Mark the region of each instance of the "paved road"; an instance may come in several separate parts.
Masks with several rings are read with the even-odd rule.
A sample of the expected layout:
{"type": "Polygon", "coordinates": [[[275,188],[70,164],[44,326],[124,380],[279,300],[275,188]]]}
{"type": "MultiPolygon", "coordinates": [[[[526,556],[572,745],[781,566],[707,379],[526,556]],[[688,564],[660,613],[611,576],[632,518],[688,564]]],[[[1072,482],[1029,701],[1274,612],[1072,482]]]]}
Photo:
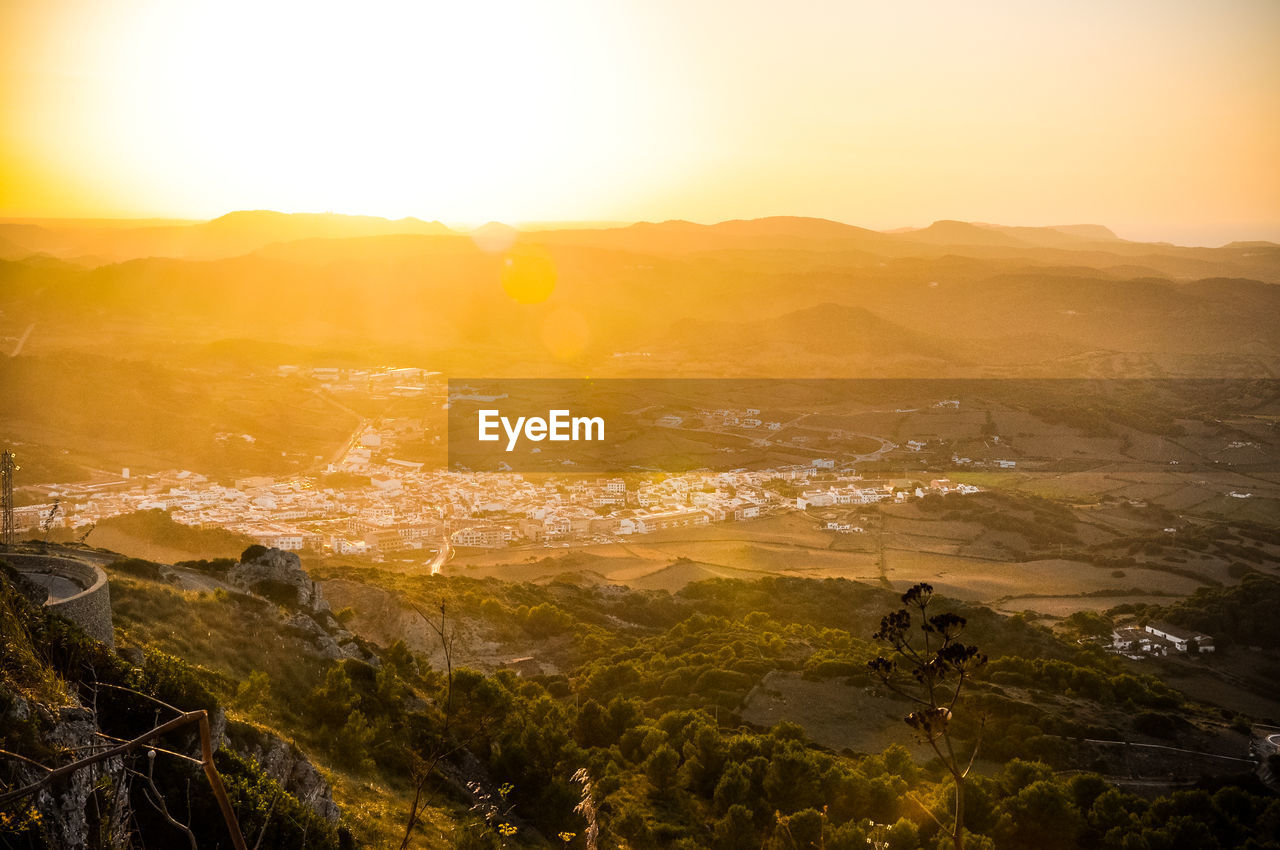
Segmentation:
{"type": "Polygon", "coordinates": [[[1254,759],[1236,757],[1162,745],[1131,742],[1091,739],[1084,739],[1086,743],[1117,745],[1142,748],[1158,749],[1226,760],[1245,762],[1251,764],[1257,763],[1254,759]]]}
{"type": "Polygon", "coordinates": [[[333,452],[328,459],[317,462],[309,468],[318,474],[322,473],[329,464],[337,465],[345,458],[349,451],[355,447],[361,437],[372,421],[348,406],[342,403],[326,392],[311,390],[312,394],[323,401],[355,417],[358,421],[350,437],[333,452]]]}
{"type": "Polygon", "coordinates": [[[13,357],[19,356],[27,340],[35,326],[35,322],[31,322],[27,327],[21,338],[18,341],[11,355],[13,357]]]}
{"type": "Polygon", "coordinates": [[[446,537],[441,543],[441,547],[434,559],[430,562],[429,566],[431,575],[436,575],[440,573],[443,567],[453,556],[453,549],[449,541],[446,537]]]}
{"type": "MultiPolygon", "coordinates": [[[[804,444],[788,442],[772,436],[768,436],[769,432],[738,433],[721,428],[704,426],[696,428],[677,428],[672,430],[734,436],[751,440],[754,445],[784,450],[797,451],[816,451],[815,447],[804,444]]],[[[829,429],[828,433],[835,434],[843,438],[865,438],[879,443],[879,447],[868,453],[841,457],[845,462],[860,463],[879,461],[882,455],[898,448],[895,443],[878,435],[829,429]]],[[[779,434],[810,416],[819,415],[810,413],[799,416],[783,424],[779,434]]]]}

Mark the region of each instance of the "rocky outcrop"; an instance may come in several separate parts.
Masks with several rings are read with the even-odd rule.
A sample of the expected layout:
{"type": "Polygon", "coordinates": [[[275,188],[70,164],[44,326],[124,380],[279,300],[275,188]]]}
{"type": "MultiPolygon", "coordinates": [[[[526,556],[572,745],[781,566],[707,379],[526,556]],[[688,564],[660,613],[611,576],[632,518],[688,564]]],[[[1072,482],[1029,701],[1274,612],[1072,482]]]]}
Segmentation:
{"type": "MultiPolygon", "coordinates": [[[[91,824],[94,789],[104,777],[117,781],[122,775],[123,759],[116,757],[78,769],[62,781],[36,792],[31,800],[42,821],[42,836],[54,847],[89,847],[90,833],[104,822],[116,832],[109,846],[125,846],[130,823],[128,795],[111,797],[116,806],[125,806],[105,818],[97,811],[98,824],[91,824]]],[[[257,761],[265,773],[285,790],[330,823],[337,823],[340,816],[331,788],[310,760],[293,744],[272,733],[243,722],[229,721],[219,708],[210,717],[211,734],[215,749],[227,748],[257,761]]],[[[44,749],[87,754],[103,744],[97,717],[91,709],[77,705],[52,708],[10,694],[8,707],[0,714],[0,724],[12,728],[31,727],[44,749]]],[[[37,768],[19,762],[12,775],[14,786],[35,782],[45,774],[37,768]]]]}
{"type": "Polygon", "coordinates": [[[331,823],[337,823],[341,811],[333,800],[331,788],[312,763],[297,747],[272,733],[244,723],[230,722],[225,727],[226,745],[237,752],[255,759],[267,775],[280,784],[282,788],[331,823]]]}
{"type": "Polygon", "coordinates": [[[227,580],[234,585],[248,591],[275,601],[290,604],[304,611],[316,613],[329,611],[329,604],[324,600],[318,585],[303,571],[299,557],[295,554],[278,549],[255,546],[246,550],[240,561],[228,571],[227,580]]]}
{"type": "MultiPolygon", "coordinates": [[[[95,787],[104,776],[119,777],[123,762],[117,757],[79,769],[55,785],[40,789],[32,796],[32,804],[41,817],[42,835],[54,847],[87,847],[91,829],[88,816],[95,787]]],[[[37,727],[42,744],[49,749],[72,752],[90,752],[102,743],[94,713],[80,706],[48,707],[14,696],[0,722],[7,726],[30,725],[37,727]]],[[[16,769],[14,786],[39,780],[45,774],[32,766],[21,765],[16,769]]],[[[111,836],[113,846],[122,845],[126,836],[128,817],[112,817],[109,822],[117,833],[111,836]]]]}
{"type": "Polygon", "coordinates": [[[376,667],[381,665],[380,659],[368,649],[367,645],[353,634],[342,628],[331,615],[310,615],[299,612],[286,620],[285,625],[288,630],[309,642],[321,656],[329,660],[349,658],[361,661],[376,667]]]}
{"type": "Polygon", "coordinates": [[[227,572],[227,581],[238,588],[279,603],[294,611],[285,621],[286,628],[309,643],[319,655],[328,660],[354,659],[379,667],[381,661],[365,642],[344,628],[333,614],[318,585],[302,568],[299,557],[290,552],[253,545],[242,554],[241,560],[227,572]]]}

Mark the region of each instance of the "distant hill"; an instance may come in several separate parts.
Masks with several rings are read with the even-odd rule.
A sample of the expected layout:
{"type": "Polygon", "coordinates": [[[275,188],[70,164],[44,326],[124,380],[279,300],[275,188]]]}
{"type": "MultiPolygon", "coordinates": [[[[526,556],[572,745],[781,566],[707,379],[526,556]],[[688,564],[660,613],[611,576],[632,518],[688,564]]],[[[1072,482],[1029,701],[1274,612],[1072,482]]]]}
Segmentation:
{"type": "Polygon", "coordinates": [[[718,224],[709,226],[722,233],[752,236],[792,237],[813,238],[821,237],[838,238],[876,238],[876,231],[851,225],[820,218],[787,216],[776,216],[754,219],[725,221],[718,224]]]}
{"type": "Polygon", "coordinates": [[[691,363],[717,364],[731,369],[733,374],[794,375],[848,374],[876,362],[888,364],[908,359],[943,362],[953,358],[942,343],[858,307],[824,303],[765,320],[740,322],[688,320],[677,322],[660,347],[672,353],[678,352],[691,363]]]}
{"type": "MultiPolygon", "coordinates": [[[[272,371],[282,358],[306,364],[341,354],[343,362],[421,361],[436,369],[488,374],[667,374],[689,369],[736,375],[965,374],[1045,374],[1273,375],[1280,372],[1280,247],[1184,248],[1123,241],[1096,224],[1030,229],[942,220],[922,230],[890,235],[817,218],[780,217],[702,224],[676,221],[604,229],[522,232],[487,241],[418,220],[245,211],[197,224],[67,230],[82,248],[125,254],[145,244],[192,256],[148,257],[90,267],[45,256],[0,261],[0,338],[17,339],[34,327],[22,353],[40,355],[69,349],[112,358],[159,359],[186,367],[272,371]],[[546,276],[543,299],[521,304],[508,295],[509,262],[525,262],[546,276]],[[200,348],[220,340],[239,341],[216,349],[200,348]]],[[[0,238],[33,244],[60,234],[37,224],[0,225],[0,238]]]]}
{"type": "MultiPolygon", "coordinates": [[[[924,228],[880,232],[821,218],[777,216],[706,224],[675,220],[656,223],[552,229],[529,228],[515,234],[520,246],[565,247],[627,253],[652,258],[751,253],[764,260],[800,267],[836,264],[868,265],[879,259],[963,256],[988,260],[1004,259],[1042,265],[1078,265],[1099,269],[1127,267],[1174,278],[1247,277],[1280,284],[1280,244],[1244,241],[1217,248],[1186,248],[1164,243],[1138,243],[1120,239],[1108,228],[1095,224],[1025,227],[943,220],[924,228]]],[[[308,242],[285,251],[290,262],[328,262],[331,253],[346,261],[381,262],[381,258],[359,254],[363,248],[323,246],[319,243],[389,237],[454,237],[473,249],[472,234],[458,233],[437,222],[408,218],[393,220],[376,217],[253,210],[233,212],[209,221],[0,220],[0,260],[43,254],[90,267],[147,257],[205,260],[229,258],[270,249],[308,242]]],[[[510,247],[507,236],[495,240],[492,226],[475,233],[482,249],[502,251],[510,247]]]]}
{"type": "Polygon", "coordinates": [[[1102,225],[1084,224],[1036,227],[998,225],[988,223],[941,220],[925,228],[905,228],[884,232],[897,236],[903,241],[932,245],[971,246],[997,246],[1002,247],[1027,246],[1080,249],[1091,243],[1115,243],[1122,242],[1114,232],[1102,225]]]}
{"type": "Polygon", "coordinates": [[[11,239],[0,236],[0,260],[13,260],[22,259],[36,253],[31,250],[22,246],[11,239]]]}
{"type": "Polygon", "coordinates": [[[1101,225],[1085,224],[1042,227],[1015,227],[982,224],[978,226],[990,229],[1016,238],[1027,243],[1047,247],[1081,248],[1087,243],[1113,243],[1122,241],[1113,231],[1101,225]]]}
{"type": "Polygon", "coordinates": [[[936,221],[928,227],[895,235],[899,240],[928,245],[983,246],[996,246],[1009,247],[1024,244],[1022,240],[1001,231],[964,222],[951,220],[936,221]]]}
{"type": "Polygon", "coordinates": [[[96,222],[60,224],[52,219],[39,224],[0,222],[0,239],[25,249],[29,253],[45,253],[64,259],[82,261],[91,265],[143,257],[163,257],[205,260],[239,256],[274,243],[314,238],[342,238],[397,234],[446,235],[453,232],[439,222],[426,222],[412,218],[393,220],[373,217],[330,214],[290,214],[268,211],[242,211],[230,213],[207,222],[154,224],[148,223],[135,227],[118,224],[107,226],[96,222]]]}
{"type": "Polygon", "coordinates": [[[1046,228],[1037,228],[1037,230],[1051,230],[1085,239],[1101,241],[1115,240],[1119,238],[1115,233],[1105,226],[1094,224],[1077,224],[1075,225],[1057,225],[1046,228]]]}
{"type": "MultiPolygon", "coordinates": [[[[920,234],[922,240],[984,238],[969,231],[970,227],[1004,234],[1031,244],[1053,246],[1084,242],[1120,241],[1119,237],[1106,226],[1095,224],[1084,224],[1041,226],[1011,226],[982,222],[963,222],[951,220],[941,220],[926,228],[905,227],[882,231],[887,234],[899,235],[920,234]]],[[[962,242],[953,244],[987,244],[984,242],[962,242]]]]}
{"type": "Polygon", "coordinates": [[[923,228],[880,232],[822,219],[797,217],[773,217],[705,225],[684,221],[641,223],[618,228],[542,231],[524,234],[521,239],[547,245],[574,245],[658,256],[677,256],[746,251],[762,255],[786,252],[790,262],[820,262],[837,254],[864,264],[872,258],[938,258],[957,255],[985,259],[1017,259],[1034,264],[1078,265],[1101,269],[1113,266],[1138,266],[1161,275],[1184,279],[1214,276],[1250,277],[1280,284],[1280,248],[1251,243],[1212,248],[1187,248],[1167,244],[1131,242],[1119,238],[1102,225],[1082,224],[1047,227],[1015,227],[944,220],[923,228]]]}
{"type": "Polygon", "coordinates": [[[737,249],[772,250],[791,248],[824,249],[890,247],[892,238],[872,230],[823,219],[798,217],[768,217],[754,220],[734,220],[708,225],[677,220],[658,223],[643,222],[620,228],[584,230],[545,231],[537,234],[538,241],[548,244],[574,244],[647,253],[676,254],[737,249]]]}
{"type": "Polygon", "coordinates": [[[234,236],[256,242],[266,238],[277,242],[313,238],[344,238],[396,234],[447,235],[455,233],[439,222],[428,222],[410,217],[394,220],[377,217],[344,215],[329,213],[320,214],[300,213],[287,214],[271,211],[257,210],[232,212],[196,227],[225,237],[234,236]]]}
{"type": "Polygon", "coordinates": [[[669,340],[680,347],[692,350],[718,349],[736,352],[758,347],[764,344],[794,344],[825,352],[844,354],[892,345],[934,353],[934,348],[919,335],[901,326],[885,320],[862,308],[826,303],[782,315],[774,319],[749,322],[683,321],[675,325],[669,340]]]}

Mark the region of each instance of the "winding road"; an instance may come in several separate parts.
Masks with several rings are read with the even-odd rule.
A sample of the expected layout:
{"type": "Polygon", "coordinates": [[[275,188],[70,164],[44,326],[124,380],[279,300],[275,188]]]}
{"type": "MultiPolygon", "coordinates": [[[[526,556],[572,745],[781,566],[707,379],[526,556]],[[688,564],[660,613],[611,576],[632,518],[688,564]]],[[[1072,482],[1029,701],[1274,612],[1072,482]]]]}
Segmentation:
{"type": "Polygon", "coordinates": [[[443,567],[453,556],[453,549],[449,540],[446,536],[442,541],[441,546],[436,555],[429,564],[430,575],[439,575],[443,567]]]}

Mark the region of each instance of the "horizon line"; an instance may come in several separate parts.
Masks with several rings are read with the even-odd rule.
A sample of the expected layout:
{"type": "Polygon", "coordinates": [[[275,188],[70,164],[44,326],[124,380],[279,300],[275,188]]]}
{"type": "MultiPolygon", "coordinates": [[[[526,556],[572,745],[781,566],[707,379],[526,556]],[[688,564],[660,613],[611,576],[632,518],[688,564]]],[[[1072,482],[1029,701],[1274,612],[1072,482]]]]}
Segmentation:
{"type": "Polygon", "coordinates": [[[925,230],[938,224],[957,223],[985,229],[1016,228],[1052,230],[1080,226],[1102,227],[1122,242],[1192,248],[1220,248],[1235,244],[1263,243],[1280,246],[1280,234],[1273,238],[1238,238],[1215,244],[1201,241],[1197,244],[1178,243],[1165,239],[1134,239],[1123,236],[1110,226],[1096,221],[1083,221],[1052,224],[1012,224],[956,218],[941,218],[924,225],[895,226],[881,229],[825,216],[793,214],[777,214],[730,218],[712,221],[683,218],[645,219],[530,219],[511,222],[495,219],[479,222],[472,220],[450,220],[409,215],[395,217],[377,214],[342,212],[331,210],[285,210],[247,207],[230,210],[208,218],[158,215],[78,216],[30,215],[0,215],[0,224],[60,224],[67,226],[143,227],[148,226],[191,226],[209,223],[236,214],[268,213],[283,216],[331,216],[337,218],[375,219],[391,223],[406,221],[441,225],[463,236],[492,225],[506,226],[521,232],[534,232],[560,230],[610,230],[642,225],[686,224],[703,227],[713,227],[730,223],[782,219],[820,221],[887,235],[897,235],[925,230]]]}

